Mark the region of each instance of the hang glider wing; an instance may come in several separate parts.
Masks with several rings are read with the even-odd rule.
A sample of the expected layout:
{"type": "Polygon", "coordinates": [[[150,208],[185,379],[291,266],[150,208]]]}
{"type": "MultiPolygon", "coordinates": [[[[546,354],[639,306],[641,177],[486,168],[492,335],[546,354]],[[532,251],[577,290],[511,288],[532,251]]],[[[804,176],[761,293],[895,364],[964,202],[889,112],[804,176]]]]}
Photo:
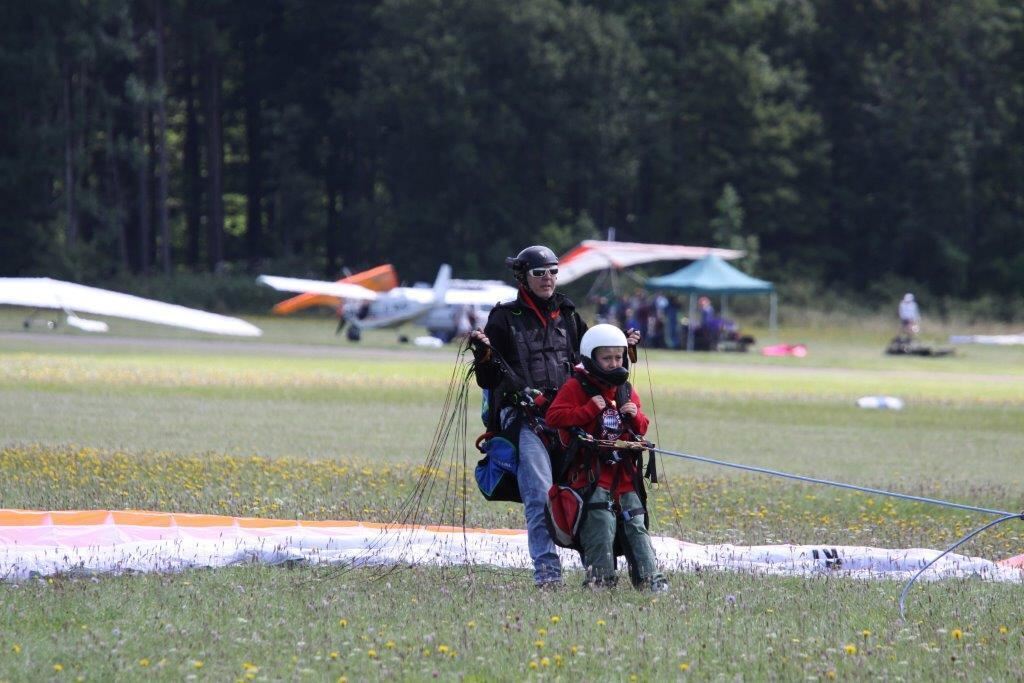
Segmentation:
{"type": "Polygon", "coordinates": [[[118,317],[224,335],[257,336],[263,334],[259,328],[243,320],[140,297],[48,278],[0,278],[0,304],[61,310],[65,312],[68,325],[92,332],[107,331],[106,323],[80,318],[77,313],[118,317]]]}
{"type": "Polygon", "coordinates": [[[607,269],[620,270],[627,267],[656,261],[695,260],[714,254],[725,260],[740,258],[746,253],[738,250],[675,245],[589,240],[585,240],[571,250],[559,259],[559,284],[567,284],[591,272],[607,269]]]}
{"type": "Polygon", "coordinates": [[[471,280],[452,280],[444,299],[445,303],[451,305],[473,305],[492,306],[501,301],[515,299],[517,295],[517,290],[499,281],[471,280]]]}
{"type": "MultiPolygon", "coordinates": [[[[311,564],[482,565],[522,568],[532,567],[525,530],[385,525],[352,521],[303,521],[135,511],[80,510],[66,511],[0,510],[0,580],[17,581],[39,576],[139,572],[169,572],[201,567],[221,567],[249,563],[277,564],[298,562],[311,564]]],[[[892,549],[857,546],[809,545],[702,545],[657,535],[651,539],[661,565],[668,570],[689,572],[711,570],[747,572],[762,575],[813,577],[830,576],[865,579],[908,579],[941,552],[922,548],[892,549]]],[[[928,578],[976,578],[1021,584],[1024,580],[1024,554],[998,561],[949,553],[929,568],[928,578]]],[[[565,567],[579,567],[578,554],[559,548],[565,567]]]]}
{"type": "MultiPolygon", "coordinates": [[[[397,274],[392,264],[384,264],[338,280],[337,283],[360,285],[376,292],[385,292],[398,286],[397,274]]],[[[305,292],[275,305],[271,312],[281,315],[285,315],[314,306],[325,306],[335,310],[341,305],[342,299],[336,296],[309,292],[305,292]]]]}
{"type": "Polygon", "coordinates": [[[279,291],[320,294],[347,300],[366,301],[372,301],[378,298],[378,293],[361,285],[341,282],[333,282],[277,276],[262,275],[257,278],[257,281],[279,291]]]}

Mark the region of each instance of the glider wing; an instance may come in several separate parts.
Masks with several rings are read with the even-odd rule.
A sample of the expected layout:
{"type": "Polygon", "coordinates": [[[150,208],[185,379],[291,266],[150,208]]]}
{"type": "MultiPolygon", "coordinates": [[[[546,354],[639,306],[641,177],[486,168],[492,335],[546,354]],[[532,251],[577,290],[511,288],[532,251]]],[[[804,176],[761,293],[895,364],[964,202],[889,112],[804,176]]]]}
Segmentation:
{"type": "Polygon", "coordinates": [[[263,334],[259,328],[243,320],[127,294],[46,278],[0,278],[0,304],[63,310],[67,315],[67,324],[88,331],[106,331],[107,325],[102,322],[82,319],[74,313],[81,312],[98,315],[118,317],[224,335],[257,336],[263,334]]]}
{"type": "Polygon", "coordinates": [[[711,254],[716,255],[725,260],[740,258],[746,253],[738,250],[678,245],[656,244],[589,240],[585,240],[559,259],[559,284],[567,284],[587,274],[598,270],[611,269],[620,270],[627,267],[656,261],[687,260],[696,260],[711,254]]]}
{"type": "Polygon", "coordinates": [[[378,297],[378,293],[361,285],[341,282],[334,282],[266,275],[261,275],[256,279],[261,283],[269,286],[279,291],[320,294],[350,300],[373,301],[378,297]]]}
{"type": "MultiPolygon", "coordinates": [[[[392,264],[384,264],[338,280],[337,283],[342,283],[360,285],[377,292],[384,292],[399,286],[397,274],[392,264]]],[[[306,292],[281,302],[274,306],[272,310],[274,314],[285,315],[314,306],[319,305],[337,309],[341,303],[340,297],[310,292],[306,292]]]]}

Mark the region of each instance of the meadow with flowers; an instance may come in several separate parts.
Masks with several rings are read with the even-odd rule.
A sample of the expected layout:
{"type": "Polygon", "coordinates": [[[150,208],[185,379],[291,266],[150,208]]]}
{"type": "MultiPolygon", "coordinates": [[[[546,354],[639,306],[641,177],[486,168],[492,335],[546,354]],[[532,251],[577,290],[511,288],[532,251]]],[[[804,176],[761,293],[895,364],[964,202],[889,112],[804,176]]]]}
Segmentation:
{"type": "MultiPolygon", "coordinates": [[[[998,584],[972,579],[920,583],[908,595],[906,622],[898,618],[899,583],[834,577],[782,578],[707,571],[670,574],[671,593],[655,597],[624,587],[599,593],[583,589],[573,572],[561,592],[537,592],[528,572],[481,567],[358,569],[335,567],[254,565],[170,574],[60,577],[0,584],[0,680],[359,680],[376,679],[561,680],[850,679],[1019,679],[1024,677],[1024,584],[998,584]]],[[[176,333],[171,344],[149,331],[98,339],[70,333],[22,334],[0,327],[0,507],[32,509],[137,509],[291,519],[391,520],[417,484],[459,360],[454,347],[428,351],[397,345],[390,333],[370,334],[359,347],[332,340],[320,321],[261,321],[267,337],[253,342],[223,342],[176,333]]],[[[1008,511],[1024,509],[1024,349],[968,347],[952,358],[887,358],[871,330],[789,330],[812,349],[807,359],[769,359],[754,355],[643,353],[632,377],[653,423],[649,437],[667,449],[1008,511]],[[858,410],[853,404],[858,395],[899,395],[908,405],[900,412],[858,410]]],[[[666,459],[660,463],[664,482],[651,491],[652,531],[699,543],[799,543],[944,548],[989,518],[961,511],[666,459]]],[[[997,560],[1024,552],[1024,522],[1009,522],[982,534],[956,552],[997,560]]],[[[521,528],[519,507],[487,502],[472,489],[464,497],[467,525],[521,528]]],[[[472,413],[465,436],[470,442],[483,429],[472,413]]],[[[441,514],[445,501],[428,499],[423,512],[441,514]]],[[[470,386],[472,409],[480,395],[470,386]]]]}

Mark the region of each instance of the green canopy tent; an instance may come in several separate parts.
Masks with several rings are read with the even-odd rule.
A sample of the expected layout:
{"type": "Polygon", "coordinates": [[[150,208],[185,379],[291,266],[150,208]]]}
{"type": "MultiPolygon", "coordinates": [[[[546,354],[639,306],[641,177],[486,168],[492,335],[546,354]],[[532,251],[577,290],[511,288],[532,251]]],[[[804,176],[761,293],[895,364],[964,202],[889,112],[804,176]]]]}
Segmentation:
{"type": "Polygon", "coordinates": [[[687,350],[693,351],[694,342],[694,327],[692,323],[696,315],[696,303],[693,294],[721,295],[740,294],[770,294],[770,328],[775,331],[777,318],[777,297],[772,283],[752,277],[742,272],[715,255],[709,255],[679,270],[667,275],[648,279],[645,283],[646,289],[689,294],[689,318],[691,323],[688,327],[687,350]]]}

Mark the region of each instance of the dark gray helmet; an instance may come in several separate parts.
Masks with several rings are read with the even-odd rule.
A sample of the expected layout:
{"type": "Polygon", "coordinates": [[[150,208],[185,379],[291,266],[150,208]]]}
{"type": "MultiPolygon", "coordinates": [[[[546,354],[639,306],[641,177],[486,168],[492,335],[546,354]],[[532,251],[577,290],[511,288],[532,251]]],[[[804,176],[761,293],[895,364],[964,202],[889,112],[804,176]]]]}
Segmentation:
{"type": "Polygon", "coordinates": [[[525,276],[525,272],[530,269],[559,264],[558,259],[554,252],[548,247],[540,245],[534,245],[524,249],[515,257],[510,257],[506,258],[506,265],[512,269],[518,278],[521,276],[525,276]]]}

